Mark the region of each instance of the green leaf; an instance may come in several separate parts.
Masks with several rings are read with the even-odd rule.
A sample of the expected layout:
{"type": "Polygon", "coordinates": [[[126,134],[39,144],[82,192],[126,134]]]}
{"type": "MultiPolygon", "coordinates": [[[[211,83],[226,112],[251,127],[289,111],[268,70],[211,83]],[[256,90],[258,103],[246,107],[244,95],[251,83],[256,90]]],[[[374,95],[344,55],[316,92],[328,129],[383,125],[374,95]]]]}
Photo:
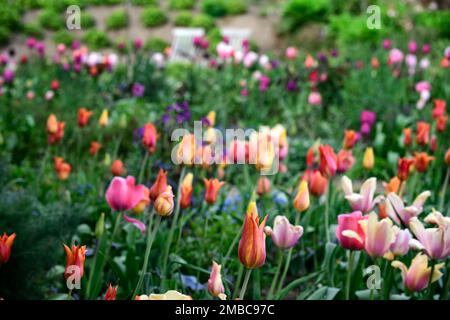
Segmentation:
{"type": "Polygon", "coordinates": [[[307,298],[307,300],[333,300],[337,294],[341,289],[340,288],[330,287],[322,287],[318,289],[315,292],[307,298]]]}
{"type": "Polygon", "coordinates": [[[319,271],[300,278],[295,280],[291,282],[285,287],[281,290],[280,291],[276,298],[278,300],[282,299],[292,290],[296,287],[314,278],[323,272],[321,271],[319,271]]]}

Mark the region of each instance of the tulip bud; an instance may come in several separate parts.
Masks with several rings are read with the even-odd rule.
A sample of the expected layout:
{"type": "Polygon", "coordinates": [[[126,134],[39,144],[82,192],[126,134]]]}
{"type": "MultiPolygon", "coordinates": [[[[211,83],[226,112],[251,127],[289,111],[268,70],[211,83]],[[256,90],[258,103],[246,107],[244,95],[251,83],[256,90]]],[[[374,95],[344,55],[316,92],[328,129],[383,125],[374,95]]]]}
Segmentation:
{"type": "Polygon", "coordinates": [[[410,159],[402,158],[400,158],[398,162],[398,166],[397,177],[402,181],[404,181],[408,179],[411,167],[414,161],[410,159]]]}
{"type": "Polygon", "coordinates": [[[208,119],[209,127],[214,127],[215,123],[216,113],[215,111],[210,111],[206,117],[207,121],[208,119]]]}
{"type": "Polygon", "coordinates": [[[102,235],[103,235],[105,223],[105,213],[102,212],[99,219],[98,220],[95,227],[95,235],[98,240],[102,235]]]}
{"type": "Polygon", "coordinates": [[[319,147],[320,163],[320,171],[325,177],[329,178],[334,176],[337,170],[337,157],[333,150],[331,146],[327,145],[320,145],[319,147]]]}
{"type": "Polygon", "coordinates": [[[54,134],[57,132],[58,128],[58,122],[56,117],[54,114],[50,114],[47,120],[47,132],[50,134],[54,134]]]}
{"type": "Polygon", "coordinates": [[[111,168],[111,173],[115,176],[121,176],[125,173],[125,169],[122,161],[120,160],[116,160],[112,163],[111,168]]]}
{"type": "Polygon", "coordinates": [[[150,194],[149,194],[151,201],[155,201],[160,194],[166,191],[167,187],[167,172],[160,168],[158,175],[155,182],[154,183],[150,189],[150,194]]]}
{"type": "Polygon", "coordinates": [[[405,147],[410,146],[412,143],[412,129],[410,128],[404,128],[403,131],[404,138],[403,143],[405,147]]]}
{"type": "Polygon", "coordinates": [[[193,175],[192,173],[188,173],[183,179],[180,190],[181,194],[180,203],[180,207],[184,209],[189,207],[191,203],[191,197],[193,189],[192,185],[193,179],[193,175]]]}
{"type": "Polygon", "coordinates": [[[262,196],[264,194],[268,194],[270,191],[270,181],[267,177],[261,176],[258,181],[258,186],[257,191],[258,195],[262,196]]]}
{"type": "Polygon", "coordinates": [[[103,161],[103,165],[106,167],[110,167],[111,163],[111,157],[109,153],[106,153],[104,158],[103,161]]]}
{"type": "Polygon", "coordinates": [[[109,120],[109,116],[108,109],[104,109],[102,112],[100,117],[98,123],[100,127],[106,127],[108,124],[109,120]]]}
{"type": "Polygon", "coordinates": [[[109,286],[104,298],[104,300],[116,300],[116,297],[118,286],[112,287],[112,286],[110,283],[109,286]]]}
{"type": "Polygon", "coordinates": [[[11,253],[11,248],[13,245],[16,234],[14,233],[9,236],[5,233],[0,238],[0,266],[3,264],[7,263],[10,257],[11,253]]]}
{"type": "Polygon", "coordinates": [[[79,274],[81,278],[84,274],[84,267],[86,250],[86,246],[81,246],[81,247],[73,245],[72,244],[72,248],[70,248],[66,245],[64,245],[64,247],[66,254],[66,268],[64,274],[64,275],[66,279],[70,277],[74,272],[73,273],[74,270],[70,267],[74,267],[74,266],[79,268],[79,274]]]}
{"type": "Polygon", "coordinates": [[[308,184],[306,180],[302,180],[300,183],[296,196],[294,199],[294,208],[300,213],[305,211],[309,208],[310,202],[308,186],[308,184]]]}
{"type": "Polygon", "coordinates": [[[218,193],[220,188],[226,183],[217,179],[205,179],[204,177],[205,191],[205,201],[209,204],[213,204],[216,202],[218,193]]]}
{"type": "Polygon", "coordinates": [[[445,162],[449,167],[450,165],[450,148],[446,151],[445,158],[445,162]]]}
{"type": "Polygon", "coordinates": [[[219,297],[222,301],[226,299],[226,295],[224,294],[225,290],[222,282],[221,271],[221,265],[217,264],[214,260],[213,263],[210,276],[210,277],[208,281],[208,290],[211,295],[215,297],[219,297]]]}
{"type": "Polygon", "coordinates": [[[122,114],[120,117],[119,122],[119,128],[124,129],[128,126],[127,125],[128,120],[126,114],[122,114]]]}
{"type": "Polygon", "coordinates": [[[358,139],[358,137],[357,133],[353,130],[345,130],[344,135],[344,140],[343,145],[344,149],[350,149],[354,146],[358,139]]]}
{"type": "Polygon", "coordinates": [[[374,155],[373,148],[369,147],[365,149],[363,160],[363,165],[364,169],[369,170],[373,169],[374,165],[374,155]]]}
{"type": "Polygon", "coordinates": [[[174,207],[174,203],[173,199],[174,197],[171,186],[167,186],[167,187],[166,191],[160,194],[155,201],[154,206],[154,208],[157,214],[164,217],[172,214],[174,207]]]}

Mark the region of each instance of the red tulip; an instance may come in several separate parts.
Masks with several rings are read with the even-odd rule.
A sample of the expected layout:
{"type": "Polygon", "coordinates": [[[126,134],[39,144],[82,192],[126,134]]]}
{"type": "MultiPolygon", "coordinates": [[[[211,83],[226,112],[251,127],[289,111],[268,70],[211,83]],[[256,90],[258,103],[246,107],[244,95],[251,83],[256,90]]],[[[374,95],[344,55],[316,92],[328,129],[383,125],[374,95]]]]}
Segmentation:
{"type": "Polygon", "coordinates": [[[5,233],[0,238],[0,265],[7,263],[10,257],[11,253],[11,248],[13,244],[16,234],[14,233],[9,236],[5,233]]]}
{"type": "Polygon", "coordinates": [[[320,171],[324,176],[328,178],[332,177],[336,174],[337,166],[337,157],[333,150],[331,146],[327,145],[320,145],[319,148],[320,162],[319,167],[320,171]]]}
{"type": "Polygon", "coordinates": [[[420,121],[420,122],[417,123],[417,133],[416,140],[417,144],[422,145],[427,145],[429,142],[430,125],[428,123],[420,121]]]}
{"type": "Polygon", "coordinates": [[[71,267],[75,266],[79,268],[80,274],[81,278],[84,274],[84,266],[85,260],[86,246],[81,246],[81,247],[73,245],[72,244],[72,248],[70,248],[66,245],[64,245],[64,247],[66,254],[66,268],[64,274],[64,275],[66,279],[71,276],[73,272],[68,268],[71,267]]]}
{"type": "Polygon", "coordinates": [[[205,179],[204,177],[205,191],[205,201],[209,204],[213,204],[216,202],[218,193],[220,188],[226,183],[217,179],[205,179]]]}
{"type": "Polygon", "coordinates": [[[104,297],[104,300],[116,300],[116,297],[118,286],[112,287],[112,286],[110,283],[107,291],[104,297]]]}
{"type": "Polygon", "coordinates": [[[404,137],[403,143],[405,147],[410,146],[412,143],[412,132],[411,128],[405,128],[403,129],[404,137]]]}
{"type": "Polygon", "coordinates": [[[123,162],[120,160],[116,160],[112,163],[111,168],[111,173],[115,176],[122,176],[125,172],[125,170],[123,162]]]}
{"type": "Polygon", "coordinates": [[[404,181],[408,179],[410,171],[411,166],[414,162],[413,160],[404,158],[400,158],[398,162],[398,164],[397,177],[402,181],[404,181]]]}
{"type": "Polygon", "coordinates": [[[91,116],[92,116],[93,112],[85,108],[80,108],[78,111],[78,125],[81,129],[81,127],[85,127],[88,123],[91,116]]]}
{"type": "Polygon", "coordinates": [[[95,141],[92,141],[90,147],[89,151],[92,156],[96,155],[99,150],[100,150],[102,146],[99,142],[95,141]]]}
{"type": "Polygon", "coordinates": [[[150,153],[152,153],[156,150],[157,136],[157,132],[155,127],[152,123],[148,123],[144,126],[142,140],[142,144],[147,148],[150,153]]]}
{"type": "Polygon", "coordinates": [[[343,147],[346,149],[350,149],[354,146],[358,139],[358,134],[353,130],[345,130],[345,134],[344,138],[343,147]]]}
{"type": "Polygon", "coordinates": [[[432,114],[433,118],[436,119],[444,115],[446,111],[446,104],[445,100],[441,99],[435,99],[434,102],[434,108],[432,114]]]}

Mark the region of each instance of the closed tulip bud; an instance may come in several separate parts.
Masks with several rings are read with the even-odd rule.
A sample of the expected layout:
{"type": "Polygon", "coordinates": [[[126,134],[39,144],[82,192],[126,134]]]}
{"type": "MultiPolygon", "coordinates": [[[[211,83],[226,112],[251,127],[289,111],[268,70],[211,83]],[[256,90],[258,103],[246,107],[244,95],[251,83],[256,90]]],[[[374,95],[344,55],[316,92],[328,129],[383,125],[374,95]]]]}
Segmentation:
{"type": "Polygon", "coordinates": [[[95,227],[95,235],[98,240],[101,236],[102,236],[104,232],[105,220],[105,213],[102,212],[99,219],[98,220],[95,227]]]}
{"type": "Polygon", "coordinates": [[[208,281],[208,290],[209,292],[212,296],[220,298],[221,300],[225,300],[226,299],[226,295],[224,294],[225,290],[222,282],[221,271],[221,265],[217,264],[214,260],[213,262],[210,277],[208,281]]]}
{"type": "Polygon", "coordinates": [[[263,176],[261,176],[258,181],[258,186],[257,191],[258,195],[263,196],[261,195],[268,194],[270,191],[270,181],[267,177],[263,176]]]}
{"type": "Polygon", "coordinates": [[[436,125],[437,131],[442,133],[443,132],[445,131],[448,120],[448,116],[444,115],[439,117],[436,120],[436,125]]]}
{"type": "Polygon", "coordinates": [[[103,161],[103,165],[106,167],[110,167],[111,163],[111,157],[109,153],[106,153],[104,158],[103,161]]]}
{"type": "Polygon", "coordinates": [[[218,193],[220,189],[225,183],[226,182],[220,181],[217,179],[205,179],[204,177],[205,191],[205,202],[209,204],[213,204],[216,202],[218,193]]]}
{"type": "Polygon", "coordinates": [[[309,208],[310,204],[308,185],[307,181],[303,180],[302,179],[299,186],[298,191],[294,199],[294,208],[300,213],[305,211],[309,208]]]}
{"type": "Polygon", "coordinates": [[[111,173],[115,176],[121,176],[125,174],[125,170],[123,162],[120,160],[116,160],[112,163],[111,168],[111,173]]]}
{"type": "Polygon", "coordinates": [[[431,283],[438,281],[443,275],[440,270],[444,267],[444,263],[437,264],[435,265],[432,273],[432,268],[428,266],[428,257],[422,254],[423,253],[418,253],[412,261],[409,270],[403,262],[399,261],[393,261],[391,265],[395,268],[399,268],[401,271],[404,285],[409,291],[413,292],[417,292],[421,291],[427,287],[431,276],[431,283]]]}
{"type": "Polygon", "coordinates": [[[50,114],[47,120],[47,132],[50,134],[54,134],[57,132],[58,128],[58,122],[56,117],[54,114],[50,114]]]}
{"type": "Polygon", "coordinates": [[[126,114],[121,114],[120,118],[119,119],[119,126],[121,129],[125,129],[127,126],[128,119],[127,118],[126,114]]]}
{"type": "Polygon", "coordinates": [[[150,189],[150,200],[155,201],[160,194],[166,191],[167,187],[167,172],[160,168],[158,175],[155,182],[154,183],[150,189]]]}
{"type": "Polygon", "coordinates": [[[73,245],[72,244],[72,248],[70,248],[66,245],[64,245],[64,247],[66,254],[66,266],[65,270],[64,275],[66,279],[71,276],[74,272],[73,267],[77,267],[78,269],[80,278],[83,277],[84,273],[84,267],[86,250],[86,246],[81,246],[81,247],[73,245]]]}
{"type": "Polygon", "coordinates": [[[363,165],[364,169],[369,170],[373,169],[374,165],[374,155],[373,148],[369,147],[365,149],[363,160],[363,165]]]}
{"type": "Polygon", "coordinates": [[[103,109],[103,110],[100,116],[98,123],[100,127],[106,127],[108,125],[109,121],[109,114],[108,109],[103,109]]]}
{"type": "Polygon", "coordinates": [[[398,162],[398,163],[397,177],[402,181],[404,181],[408,179],[411,168],[411,167],[414,162],[413,160],[404,158],[400,158],[398,162]]]}
{"type": "Polygon", "coordinates": [[[403,142],[404,146],[407,147],[411,145],[412,143],[412,129],[410,128],[404,128],[403,131],[403,137],[404,135],[403,142]]]}
{"type": "Polygon", "coordinates": [[[111,301],[116,300],[116,297],[118,286],[112,287],[112,286],[110,283],[107,291],[104,297],[104,300],[108,300],[111,301]]]}
{"type": "Polygon", "coordinates": [[[416,140],[417,144],[421,145],[423,146],[428,144],[430,139],[429,135],[430,133],[430,124],[421,121],[417,123],[417,133],[416,140]]]}
{"type": "Polygon", "coordinates": [[[346,149],[350,149],[354,146],[358,139],[358,134],[353,130],[345,130],[344,134],[344,138],[343,147],[346,149]]]}
{"type": "Polygon", "coordinates": [[[81,127],[85,127],[88,123],[91,116],[92,116],[93,112],[85,108],[80,108],[78,112],[78,125],[81,129],[81,127]]]}
{"type": "Polygon", "coordinates": [[[320,171],[324,176],[328,178],[332,177],[336,174],[337,168],[337,157],[333,150],[331,146],[327,145],[320,145],[319,147],[320,163],[320,171]]]}
{"type": "Polygon", "coordinates": [[[181,194],[180,203],[180,207],[184,209],[189,207],[191,203],[191,197],[193,190],[193,185],[192,187],[193,179],[193,175],[192,173],[188,173],[183,179],[180,190],[181,194]]]}
{"type": "Polygon", "coordinates": [[[414,163],[415,169],[416,167],[417,172],[423,173],[427,171],[429,164],[430,161],[434,160],[434,157],[430,156],[428,156],[428,154],[424,152],[419,152],[421,153],[415,153],[414,163]]]}
{"type": "Polygon", "coordinates": [[[275,217],[273,229],[268,226],[264,228],[265,233],[272,238],[272,240],[277,247],[281,249],[289,249],[295,246],[302,235],[304,230],[302,226],[297,226],[291,225],[286,217],[279,215],[275,217]]]}
{"type": "Polygon", "coordinates": [[[360,221],[366,219],[359,210],[354,212],[349,214],[342,214],[338,215],[338,226],[336,230],[336,236],[341,246],[346,249],[355,250],[360,250],[364,248],[365,233],[360,221]]]}
{"type": "Polygon", "coordinates": [[[444,159],[447,166],[450,166],[450,148],[446,151],[445,158],[446,159],[444,159]]]}
{"type": "Polygon", "coordinates": [[[9,236],[5,233],[0,238],[0,266],[8,262],[11,254],[11,249],[13,245],[16,234],[14,233],[9,236]]]}
{"type": "Polygon", "coordinates": [[[206,117],[206,118],[208,122],[208,126],[210,127],[214,127],[215,123],[216,116],[216,112],[214,111],[210,111],[206,117]]]}
{"type": "Polygon", "coordinates": [[[99,150],[100,150],[102,146],[99,142],[95,141],[92,141],[90,147],[89,151],[92,156],[95,156],[99,150]]]}
{"type": "Polygon", "coordinates": [[[252,201],[248,206],[241,237],[239,244],[238,254],[240,261],[246,268],[251,269],[260,267],[265,263],[266,255],[265,236],[264,229],[268,217],[267,214],[260,225],[259,222],[259,216],[257,211],[256,202],[252,201]]]}
{"type": "Polygon", "coordinates": [[[311,175],[310,180],[308,180],[309,189],[314,196],[319,197],[325,194],[327,188],[328,182],[327,178],[326,178],[317,170],[318,171],[314,171],[311,175]]]}
{"type": "Polygon", "coordinates": [[[156,150],[157,136],[157,132],[155,127],[152,123],[148,123],[144,126],[143,130],[142,141],[143,146],[147,148],[150,153],[152,153],[156,150]]]}
{"type": "Polygon", "coordinates": [[[174,203],[173,199],[174,197],[171,186],[167,186],[167,187],[166,191],[160,194],[157,198],[154,203],[154,208],[157,214],[163,217],[165,217],[171,215],[173,211],[174,207],[174,203]]]}

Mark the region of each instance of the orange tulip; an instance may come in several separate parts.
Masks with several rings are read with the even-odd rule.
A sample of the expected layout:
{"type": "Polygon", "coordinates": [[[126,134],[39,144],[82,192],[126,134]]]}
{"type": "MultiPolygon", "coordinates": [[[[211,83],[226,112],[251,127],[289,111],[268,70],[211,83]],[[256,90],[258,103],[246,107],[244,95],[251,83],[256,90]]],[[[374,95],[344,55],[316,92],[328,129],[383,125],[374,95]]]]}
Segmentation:
{"type": "Polygon", "coordinates": [[[345,133],[343,144],[344,149],[350,149],[354,146],[358,139],[358,134],[353,130],[345,130],[344,135],[345,133]]]}
{"type": "Polygon", "coordinates": [[[303,179],[305,179],[308,183],[309,189],[311,193],[315,196],[319,197],[325,193],[327,188],[328,180],[321,174],[319,170],[312,170],[314,171],[309,171],[305,172],[305,175],[303,179]]]}
{"type": "Polygon", "coordinates": [[[405,147],[410,146],[412,143],[412,129],[410,128],[404,128],[403,130],[404,138],[403,143],[405,147]]]}
{"type": "Polygon", "coordinates": [[[424,152],[419,152],[421,153],[415,153],[414,164],[415,167],[418,172],[423,173],[428,169],[429,163],[430,161],[434,160],[434,157],[430,156],[428,156],[428,154],[424,152]]]}
{"type": "Polygon", "coordinates": [[[189,207],[191,203],[191,197],[193,190],[192,184],[193,180],[193,175],[192,173],[188,173],[183,179],[180,190],[181,194],[180,203],[180,207],[184,209],[189,207]]]}
{"type": "Polygon", "coordinates": [[[166,191],[167,187],[167,172],[160,168],[158,175],[155,182],[154,183],[150,189],[150,200],[155,201],[160,194],[166,191]]]}
{"type": "Polygon", "coordinates": [[[58,177],[61,180],[67,180],[70,174],[71,170],[71,165],[63,161],[65,160],[61,157],[54,157],[54,167],[58,177]]]}
{"type": "Polygon", "coordinates": [[[14,233],[9,236],[5,233],[0,238],[0,265],[7,263],[10,257],[11,253],[11,248],[13,244],[16,234],[14,233]]]}
{"type": "Polygon", "coordinates": [[[245,219],[241,238],[239,244],[238,254],[240,261],[246,268],[251,269],[262,266],[265,262],[266,257],[265,236],[264,229],[268,217],[267,214],[260,225],[259,222],[259,216],[257,210],[256,204],[253,200],[248,207],[245,219]]]}
{"type": "Polygon", "coordinates": [[[115,176],[120,176],[124,175],[125,171],[124,165],[122,161],[120,160],[116,160],[112,163],[111,168],[111,173],[115,176]]]}
{"type": "Polygon", "coordinates": [[[429,142],[430,125],[429,124],[425,122],[419,121],[417,124],[417,133],[416,140],[417,144],[422,145],[427,145],[429,142]]]}
{"type": "Polygon", "coordinates": [[[58,122],[56,116],[52,114],[48,117],[47,122],[48,144],[54,144],[62,139],[64,135],[65,122],[58,122]]]}
{"type": "Polygon", "coordinates": [[[397,177],[402,181],[404,181],[408,179],[411,167],[411,166],[414,162],[412,159],[400,158],[398,162],[398,166],[397,177]]]}
{"type": "Polygon", "coordinates": [[[177,164],[179,164],[192,165],[194,162],[196,147],[195,139],[194,135],[190,134],[186,134],[188,135],[183,136],[182,140],[178,146],[176,154],[177,164]]]}
{"type": "Polygon", "coordinates": [[[50,134],[54,134],[57,132],[58,128],[58,122],[56,117],[54,114],[50,114],[47,120],[47,132],[50,134]]]}
{"type": "Polygon", "coordinates": [[[400,188],[401,182],[401,180],[396,176],[395,175],[388,183],[384,183],[384,186],[386,195],[393,192],[398,194],[400,188]]]}
{"type": "Polygon", "coordinates": [[[78,111],[78,125],[80,128],[84,127],[88,124],[89,120],[93,113],[93,112],[85,108],[80,108],[78,111]]]}
{"type": "Polygon", "coordinates": [[[263,176],[261,176],[258,181],[258,186],[257,191],[258,195],[268,194],[270,191],[270,181],[267,177],[263,176]]]}
{"type": "Polygon", "coordinates": [[[81,247],[73,245],[72,244],[72,248],[70,248],[66,245],[64,243],[64,247],[66,254],[66,268],[64,274],[64,275],[66,279],[72,275],[72,271],[68,268],[71,267],[75,266],[79,268],[79,274],[81,278],[84,274],[84,267],[86,250],[86,246],[81,246],[81,247]]]}
{"type": "Polygon", "coordinates": [[[209,204],[213,204],[216,202],[218,193],[220,188],[226,183],[217,179],[205,179],[204,177],[205,191],[205,201],[209,204]]]}
{"type": "Polygon", "coordinates": [[[300,213],[305,211],[309,208],[310,202],[308,186],[308,184],[306,180],[302,180],[299,186],[298,191],[294,199],[294,208],[300,213]]]}
{"type": "Polygon", "coordinates": [[[445,156],[445,162],[449,167],[450,165],[450,148],[449,148],[446,153],[445,156]]]}
{"type": "Polygon", "coordinates": [[[90,147],[89,151],[92,156],[96,155],[99,150],[100,150],[102,146],[99,142],[95,141],[92,141],[90,147]]]}
{"type": "Polygon", "coordinates": [[[142,144],[147,148],[150,153],[152,153],[156,150],[157,136],[157,132],[155,126],[151,123],[147,123],[144,127],[143,129],[142,144]]]}
{"type": "Polygon", "coordinates": [[[377,58],[376,57],[372,57],[371,60],[371,65],[372,69],[378,69],[379,67],[379,62],[377,58]]]}
{"type": "Polygon", "coordinates": [[[437,131],[440,132],[444,132],[446,128],[446,125],[448,120],[448,116],[444,115],[442,116],[441,116],[436,119],[436,123],[437,131]]]}
{"type": "Polygon", "coordinates": [[[116,300],[116,297],[118,286],[112,287],[112,286],[110,283],[107,291],[104,297],[104,300],[116,300]]]}

